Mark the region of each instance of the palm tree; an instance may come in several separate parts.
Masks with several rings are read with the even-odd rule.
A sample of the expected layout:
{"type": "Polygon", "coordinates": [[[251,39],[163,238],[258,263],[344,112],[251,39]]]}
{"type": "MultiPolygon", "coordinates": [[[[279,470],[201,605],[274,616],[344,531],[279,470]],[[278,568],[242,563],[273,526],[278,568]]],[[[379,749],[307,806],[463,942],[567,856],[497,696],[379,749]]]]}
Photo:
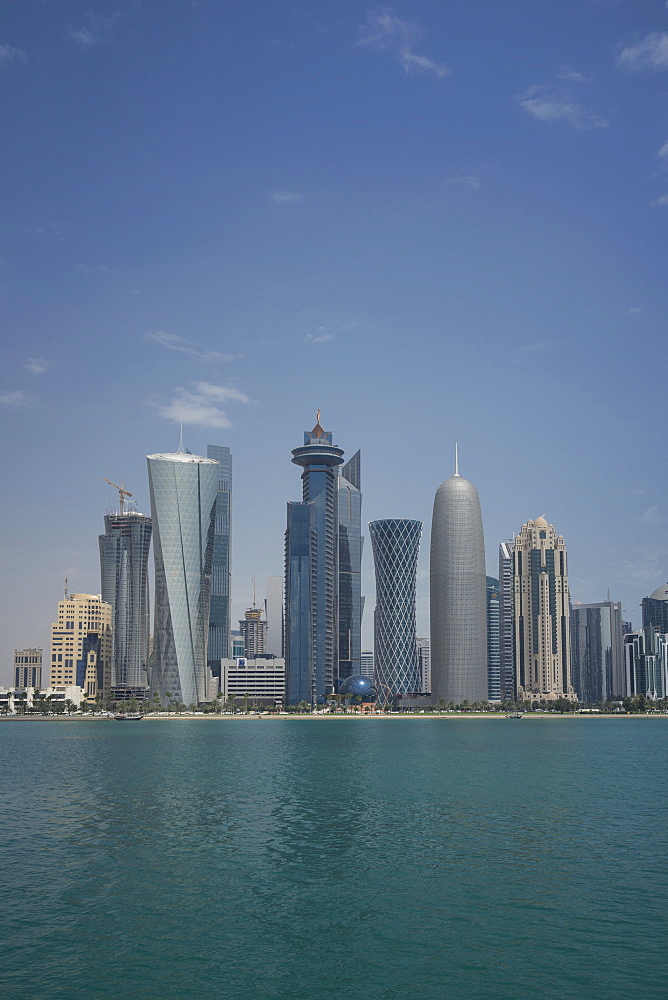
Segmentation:
{"type": "Polygon", "coordinates": [[[168,700],[168,712],[170,712],[172,707],[171,698],[172,700],[172,694],[170,691],[166,691],[165,696],[168,700]]]}

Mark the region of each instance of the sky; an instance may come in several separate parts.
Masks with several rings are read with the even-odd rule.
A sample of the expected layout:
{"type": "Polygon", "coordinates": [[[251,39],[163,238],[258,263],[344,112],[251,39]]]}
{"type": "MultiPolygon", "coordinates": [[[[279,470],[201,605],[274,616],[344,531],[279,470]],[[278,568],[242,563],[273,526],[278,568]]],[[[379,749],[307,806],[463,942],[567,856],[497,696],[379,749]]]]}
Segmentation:
{"type": "MultiPolygon", "coordinates": [[[[0,623],[0,684],[11,683],[14,647],[47,646],[65,575],[71,592],[100,592],[98,534],[117,495],[102,479],[125,484],[148,514],[146,454],[177,449],[181,419],[187,448],[204,455],[208,443],[228,445],[233,454],[232,618],[238,618],[269,575],[282,575],[286,501],[301,499],[300,472],[290,458],[317,414],[348,457],[362,449],[363,518],[408,517],[424,521],[418,580],[417,634],[428,635],[428,550],[433,493],[454,471],[454,444],[459,443],[460,472],[477,486],[482,504],[489,574],[497,575],[498,543],[543,514],[567,541],[572,600],[618,600],[637,626],[640,600],[668,579],[665,419],[668,193],[668,5],[662,0],[417,0],[385,6],[350,0],[6,0],[0,31],[0,90],[2,97],[0,308],[3,347],[0,392],[3,449],[0,623]]],[[[365,647],[372,643],[373,561],[367,530],[363,571],[365,647]]]]}

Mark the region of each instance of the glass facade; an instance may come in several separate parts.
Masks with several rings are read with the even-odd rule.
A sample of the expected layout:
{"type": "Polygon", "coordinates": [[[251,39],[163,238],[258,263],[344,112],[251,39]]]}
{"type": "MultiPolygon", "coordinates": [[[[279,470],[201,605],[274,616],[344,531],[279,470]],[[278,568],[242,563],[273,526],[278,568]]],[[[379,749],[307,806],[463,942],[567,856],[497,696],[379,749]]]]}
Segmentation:
{"type": "Polygon", "coordinates": [[[500,683],[501,699],[506,702],[515,700],[514,632],[513,542],[501,542],[499,549],[499,639],[500,683]]]}
{"type": "Polygon", "coordinates": [[[498,579],[486,576],[487,660],[488,692],[487,696],[489,701],[497,702],[501,701],[500,647],[499,625],[500,601],[500,591],[498,579]]]}
{"type": "Polygon", "coordinates": [[[220,677],[220,661],[230,655],[230,554],[232,474],[232,456],[229,447],[213,445],[207,445],[207,457],[218,462],[218,487],[215,504],[215,523],[209,621],[208,655],[208,665],[213,676],[220,677]]]}
{"type": "Polygon", "coordinates": [[[641,695],[654,701],[668,697],[668,634],[659,632],[653,625],[647,625],[642,630],[624,635],[625,695],[631,697],[641,695]]]}
{"type": "Polygon", "coordinates": [[[337,481],[338,545],[338,666],[337,689],[344,678],[361,673],[361,628],[362,610],[361,593],[361,559],[362,555],[360,469],[360,452],[358,451],[342,469],[337,481]]]}
{"type": "Polygon", "coordinates": [[[624,696],[622,613],[621,603],[608,601],[595,604],[572,604],[570,615],[571,643],[571,668],[572,684],[580,702],[587,705],[603,702],[611,698],[624,696]]]}
{"type": "Polygon", "coordinates": [[[107,514],[104,519],[105,533],[99,537],[101,576],[101,598],[112,607],[111,660],[109,683],[112,691],[122,688],[144,689],[148,687],[148,666],[150,630],[149,557],[152,530],[151,518],[136,512],[130,512],[107,514]]]}
{"type": "Polygon", "coordinates": [[[285,612],[286,698],[288,703],[295,704],[304,701],[314,705],[317,695],[315,660],[316,637],[315,633],[317,618],[312,612],[317,590],[317,549],[314,504],[301,502],[287,504],[287,526],[285,542],[285,612]]]}
{"type": "Polygon", "coordinates": [[[150,674],[151,693],[165,699],[168,691],[172,699],[187,705],[200,703],[208,699],[207,645],[217,497],[219,485],[219,470],[217,461],[185,453],[148,455],[148,468],[154,536],[155,582],[155,613],[153,659],[150,674]]]}
{"type": "Polygon", "coordinates": [[[385,519],[369,522],[369,528],[373,551],[376,582],[376,605],[374,615],[374,678],[380,693],[395,695],[414,695],[422,691],[417,648],[415,600],[417,563],[422,526],[422,522],[403,519],[385,519]]]}

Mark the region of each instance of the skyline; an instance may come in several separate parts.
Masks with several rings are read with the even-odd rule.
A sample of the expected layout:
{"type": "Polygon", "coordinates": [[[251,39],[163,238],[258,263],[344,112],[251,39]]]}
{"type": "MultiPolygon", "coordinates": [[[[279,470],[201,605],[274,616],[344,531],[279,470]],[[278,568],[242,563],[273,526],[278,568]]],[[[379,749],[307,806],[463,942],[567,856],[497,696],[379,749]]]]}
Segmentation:
{"type": "MultiPolygon", "coordinates": [[[[364,457],[363,649],[371,645],[374,589],[368,521],[394,517],[421,520],[429,531],[434,491],[454,470],[454,442],[459,441],[461,470],[481,495],[488,575],[497,576],[497,545],[542,513],[566,539],[572,601],[603,602],[608,589],[638,628],[641,600],[668,580],[666,473],[655,454],[662,417],[659,386],[647,375],[665,358],[665,267],[668,218],[668,10],[662,2],[558,4],[546,0],[497,6],[476,0],[452,15],[432,1],[379,7],[356,2],[242,6],[109,4],[50,4],[10,1],[0,39],[0,84],[8,98],[6,155],[0,169],[6,192],[0,273],[2,321],[7,343],[0,399],[5,451],[0,684],[10,679],[14,648],[45,647],[66,575],[73,593],[100,593],[97,538],[116,495],[101,480],[123,481],[149,514],[145,456],[177,449],[180,418],[188,448],[204,456],[209,442],[231,448],[235,468],[232,502],[232,622],[249,605],[253,580],[282,574],[286,502],[297,499],[289,453],[318,408],[347,457],[360,448],[364,457]]],[[[418,635],[428,636],[428,555],[423,544],[418,568],[418,635]]]]}

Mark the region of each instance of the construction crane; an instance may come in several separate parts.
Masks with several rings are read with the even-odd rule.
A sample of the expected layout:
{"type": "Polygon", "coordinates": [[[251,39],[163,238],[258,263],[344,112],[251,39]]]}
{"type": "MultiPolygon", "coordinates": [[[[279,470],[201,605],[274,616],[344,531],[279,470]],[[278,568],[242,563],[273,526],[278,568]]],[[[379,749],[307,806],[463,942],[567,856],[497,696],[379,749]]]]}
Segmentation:
{"type": "Polygon", "coordinates": [[[125,486],[120,486],[103,477],[103,481],[107,482],[108,484],[112,486],[119,491],[119,500],[120,514],[123,515],[124,509],[125,497],[131,497],[134,495],[123,487],[125,486]]]}

